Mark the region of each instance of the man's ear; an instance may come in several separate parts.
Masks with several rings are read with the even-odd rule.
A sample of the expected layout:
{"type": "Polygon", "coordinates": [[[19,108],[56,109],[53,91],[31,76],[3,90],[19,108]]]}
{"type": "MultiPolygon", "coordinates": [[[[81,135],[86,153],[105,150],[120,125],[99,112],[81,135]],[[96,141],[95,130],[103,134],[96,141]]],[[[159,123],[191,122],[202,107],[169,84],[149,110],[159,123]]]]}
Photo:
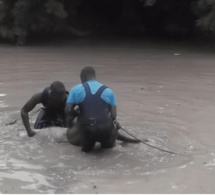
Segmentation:
{"type": "Polygon", "coordinates": [[[86,76],[83,75],[81,78],[81,80],[82,82],[86,82],[86,76]]]}

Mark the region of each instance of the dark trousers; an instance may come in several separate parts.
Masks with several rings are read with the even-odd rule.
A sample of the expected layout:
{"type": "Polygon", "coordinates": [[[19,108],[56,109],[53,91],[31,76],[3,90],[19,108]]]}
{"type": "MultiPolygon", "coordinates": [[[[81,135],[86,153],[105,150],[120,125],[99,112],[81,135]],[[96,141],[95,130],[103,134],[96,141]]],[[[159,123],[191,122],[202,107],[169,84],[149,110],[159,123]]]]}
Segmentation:
{"type": "Polygon", "coordinates": [[[102,149],[110,148],[114,147],[118,131],[114,124],[106,125],[108,124],[97,124],[94,126],[87,125],[83,125],[78,122],[76,122],[74,126],[67,131],[67,139],[70,144],[78,146],[81,146],[82,151],[87,152],[88,152],[92,151],[96,142],[100,142],[101,146],[102,149]]]}
{"type": "Polygon", "coordinates": [[[34,126],[35,129],[40,129],[50,127],[65,127],[65,124],[63,116],[58,114],[43,107],[42,107],[37,118],[35,123],[34,126]]]}

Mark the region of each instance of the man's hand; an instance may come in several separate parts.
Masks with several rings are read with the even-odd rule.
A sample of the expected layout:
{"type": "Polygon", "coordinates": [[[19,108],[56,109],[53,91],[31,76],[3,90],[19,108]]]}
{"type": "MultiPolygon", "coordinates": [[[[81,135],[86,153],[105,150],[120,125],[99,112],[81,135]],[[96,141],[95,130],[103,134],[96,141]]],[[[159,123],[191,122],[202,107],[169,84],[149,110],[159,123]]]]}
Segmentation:
{"type": "Polygon", "coordinates": [[[121,127],[122,126],[118,123],[120,122],[118,122],[115,120],[114,119],[114,124],[115,124],[117,129],[120,129],[121,127]]]}
{"type": "Polygon", "coordinates": [[[28,134],[29,137],[34,137],[32,136],[36,135],[36,132],[32,131],[31,130],[28,134]]]}

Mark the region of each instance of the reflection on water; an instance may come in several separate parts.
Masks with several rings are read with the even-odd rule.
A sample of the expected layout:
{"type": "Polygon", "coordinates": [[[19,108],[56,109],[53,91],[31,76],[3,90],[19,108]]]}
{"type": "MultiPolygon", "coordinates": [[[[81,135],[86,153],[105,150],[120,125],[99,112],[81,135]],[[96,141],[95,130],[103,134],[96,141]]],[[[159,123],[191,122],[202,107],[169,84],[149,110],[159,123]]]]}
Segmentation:
{"type": "Polygon", "coordinates": [[[4,108],[9,106],[5,104],[4,101],[0,101],[0,108],[4,108]]]}
{"type": "Polygon", "coordinates": [[[3,83],[0,83],[0,108],[3,108],[8,107],[7,103],[6,105],[4,101],[6,94],[3,92],[5,92],[4,88],[2,86],[3,83]]]}

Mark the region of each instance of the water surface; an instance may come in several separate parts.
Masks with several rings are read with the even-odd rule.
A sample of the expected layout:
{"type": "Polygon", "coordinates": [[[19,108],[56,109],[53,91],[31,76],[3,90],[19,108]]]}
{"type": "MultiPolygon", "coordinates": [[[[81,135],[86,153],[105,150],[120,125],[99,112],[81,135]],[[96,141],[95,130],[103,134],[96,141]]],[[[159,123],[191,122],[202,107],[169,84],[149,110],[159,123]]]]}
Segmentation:
{"type": "MultiPolygon", "coordinates": [[[[0,134],[0,193],[7,193],[215,193],[214,180],[215,159],[214,124],[215,106],[214,102],[215,92],[215,68],[214,64],[215,56],[202,48],[197,49],[192,46],[158,44],[154,43],[116,42],[96,42],[90,41],[86,43],[80,42],[57,44],[46,46],[35,46],[17,47],[5,45],[0,45],[0,134]],[[65,128],[51,128],[38,131],[36,137],[28,138],[20,119],[20,109],[33,94],[41,91],[52,82],[56,80],[62,81],[68,90],[73,86],[80,82],[79,73],[84,66],[93,66],[97,73],[97,79],[112,88],[116,95],[118,107],[118,121],[131,133],[141,139],[148,138],[150,144],[161,148],[179,153],[184,155],[171,155],[151,148],[143,144],[128,144],[118,141],[115,148],[108,150],[101,150],[98,144],[92,153],[86,154],[81,152],[79,147],[69,145],[65,140],[65,128]],[[4,125],[14,120],[18,120],[14,125],[4,125]]],[[[35,114],[31,119],[32,127],[36,118],[35,114]]],[[[39,107],[38,105],[31,113],[32,116],[39,107]]]]}

